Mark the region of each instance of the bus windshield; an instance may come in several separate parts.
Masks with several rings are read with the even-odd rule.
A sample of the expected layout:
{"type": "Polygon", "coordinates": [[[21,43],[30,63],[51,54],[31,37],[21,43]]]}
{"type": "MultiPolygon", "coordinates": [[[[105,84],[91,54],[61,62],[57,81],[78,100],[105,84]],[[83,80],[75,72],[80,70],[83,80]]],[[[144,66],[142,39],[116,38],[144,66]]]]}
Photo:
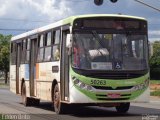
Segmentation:
{"type": "Polygon", "coordinates": [[[95,31],[90,32],[92,33],[87,33],[87,34],[75,32],[73,35],[72,60],[72,67],[79,69],[90,70],[143,70],[147,69],[147,65],[148,61],[147,62],[148,57],[147,52],[147,35],[133,34],[104,34],[98,33],[95,31]]]}

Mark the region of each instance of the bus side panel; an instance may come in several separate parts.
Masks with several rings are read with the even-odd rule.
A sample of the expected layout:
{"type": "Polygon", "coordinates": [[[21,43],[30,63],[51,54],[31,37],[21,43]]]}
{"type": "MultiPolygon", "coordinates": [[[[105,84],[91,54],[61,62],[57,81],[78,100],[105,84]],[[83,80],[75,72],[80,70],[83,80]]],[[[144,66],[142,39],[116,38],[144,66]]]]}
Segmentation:
{"type": "Polygon", "coordinates": [[[19,75],[19,92],[21,95],[21,90],[22,78],[24,78],[23,73],[24,75],[24,65],[22,63],[19,68],[19,72],[20,70],[19,75]]]}
{"type": "Polygon", "coordinates": [[[27,97],[30,97],[30,93],[29,80],[29,64],[25,64],[21,66],[21,79],[24,78],[26,87],[26,93],[27,97]]]}
{"type": "Polygon", "coordinates": [[[14,93],[16,93],[16,65],[10,65],[10,90],[14,93]]]}
{"type": "Polygon", "coordinates": [[[51,82],[47,82],[46,84],[47,88],[46,93],[47,91],[46,96],[47,94],[46,99],[46,100],[51,101],[52,100],[51,97],[51,92],[52,88],[50,87],[52,87],[52,83],[51,82]]]}
{"type": "Polygon", "coordinates": [[[36,86],[37,90],[37,96],[40,96],[38,97],[44,100],[45,97],[46,99],[46,87],[45,82],[46,84],[45,80],[46,82],[46,72],[47,74],[46,67],[46,63],[36,63],[40,65],[38,66],[40,67],[36,68],[36,75],[38,70],[39,72],[39,76],[35,75],[39,78],[36,78],[36,84],[37,88],[36,86]]]}
{"type": "Polygon", "coordinates": [[[26,90],[26,96],[29,97],[30,97],[30,89],[29,84],[29,80],[27,80],[26,82],[25,80],[26,90]]]}
{"type": "Polygon", "coordinates": [[[48,92],[48,101],[50,97],[50,102],[52,100],[51,96],[52,92],[51,94],[52,90],[52,84],[53,80],[56,80],[58,82],[59,90],[61,90],[60,85],[60,61],[54,61],[56,62],[52,62],[48,67],[48,68],[51,67],[51,81],[52,81],[50,85],[51,90],[50,88],[51,91],[50,92],[48,88],[47,94],[48,92]],[[57,72],[52,70],[52,67],[57,67],[58,68],[57,72]]]}
{"type": "Polygon", "coordinates": [[[59,66],[60,63],[58,62],[48,62],[44,63],[38,63],[35,65],[39,67],[36,67],[36,85],[37,97],[43,100],[47,100],[51,101],[51,97],[52,83],[53,80],[57,80],[57,82],[59,82],[60,74],[59,72],[55,73],[52,72],[52,66],[59,66]]]}

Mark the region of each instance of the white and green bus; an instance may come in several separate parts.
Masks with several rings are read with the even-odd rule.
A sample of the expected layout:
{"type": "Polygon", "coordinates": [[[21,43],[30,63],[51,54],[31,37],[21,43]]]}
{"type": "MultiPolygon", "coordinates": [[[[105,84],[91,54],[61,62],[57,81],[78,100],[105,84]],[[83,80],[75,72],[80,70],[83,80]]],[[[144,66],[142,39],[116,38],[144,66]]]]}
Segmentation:
{"type": "Polygon", "coordinates": [[[132,16],[113,14],[92,14],[88,15],[73,16],[57,22],[31,31],[15,36],[11,40],[11,51],[10,74],[10,88],[13,92],[22,96],[22,101],[24,105],[38,104],[40,100],[52,101],[56,114],[64,113],[69,105],[73,104],[86,105],[91,105],[115,107],[118,112],[127,112],[130,106],[130,102],[149,102],[149,77],[148,54],[148,45],[147,22],[144,18],[132,16]]]}

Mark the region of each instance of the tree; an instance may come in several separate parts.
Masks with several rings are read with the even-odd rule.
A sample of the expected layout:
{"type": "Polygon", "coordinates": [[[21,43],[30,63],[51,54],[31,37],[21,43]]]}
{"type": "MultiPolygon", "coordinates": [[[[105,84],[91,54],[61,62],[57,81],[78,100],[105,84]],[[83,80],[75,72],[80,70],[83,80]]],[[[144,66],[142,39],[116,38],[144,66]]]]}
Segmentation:
{"type": "Polygon", "coordinates": [[[160,78],[159,73],[160,75],[160,41],[156,41],[152,44],[153,46],[153,55],[150,59],[150,63],[151,77],[155,79],[155,78],[158,79],[160,78]]]}
{"type": "Polygon", "coordinates": [[[10,47],[10,43],[11,35],[3,36],[5,35],[0,34],[0,71],[4,72],[5,76],[5,83],[9,82],[8,81],[8,77],[9,67],[9,57],[10,47]]]}
{"type": "Polygon", "coordinates": [[[160,41],[156,41],[152,44],[153,46],[153,55],[150,60],[150,66],[155,67],[160,67],[160,41]]]}

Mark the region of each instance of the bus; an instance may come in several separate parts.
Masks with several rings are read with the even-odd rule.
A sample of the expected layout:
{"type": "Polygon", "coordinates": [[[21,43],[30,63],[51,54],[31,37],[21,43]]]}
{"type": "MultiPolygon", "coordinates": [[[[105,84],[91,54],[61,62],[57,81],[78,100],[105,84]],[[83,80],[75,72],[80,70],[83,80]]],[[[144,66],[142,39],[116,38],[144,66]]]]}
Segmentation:
{"type": "Polygon", "coordinates": [[[148,58],[149,54],[148,39],[147,20],[144,18],[134,16],[115,14],[89,14],[85,15],[73,16],[49,25],[12,37],[11,42],[10,80],[10,90],[13,92],[22,96],[22,101],[25,106],[39,104],[41,100],[49,101],[52,102],[54,109],[57,114],[61,114],[66,112],[68,107],[72,105],[91,105],[111,107],[115,107],[117,112],[126,113],[129,109],[131,102],[149,102],[149,98],[150,94],[149,89],[149,81],[150,77],[149,72],[148,58]]]}

